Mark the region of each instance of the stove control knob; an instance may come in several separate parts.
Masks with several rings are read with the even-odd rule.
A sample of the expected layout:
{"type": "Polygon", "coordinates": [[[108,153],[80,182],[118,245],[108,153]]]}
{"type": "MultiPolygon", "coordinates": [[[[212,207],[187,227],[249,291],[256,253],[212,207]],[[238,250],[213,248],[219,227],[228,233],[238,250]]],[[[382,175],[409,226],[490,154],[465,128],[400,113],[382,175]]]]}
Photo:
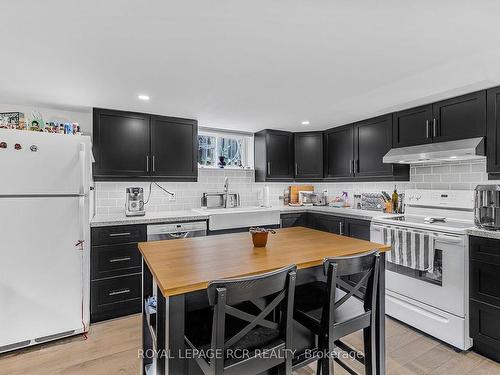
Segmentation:
{"type": "Polygon", "coordinates": [[[17,143],[14,145],[15,150],[21,150],[22,148],[21,144],[17,143]]]}
{"type": "Polygon", "coordinates": [[[6,149],[7,147],[7,143],[5,142],[0,142],[0,149],[6,149]]]}
{"type": "Polygon", "coordinates": [[[36,152],[38,149],[39,148],[35,145],[31,145],[30,148],[30,149],[32,152],[36,152]]]}

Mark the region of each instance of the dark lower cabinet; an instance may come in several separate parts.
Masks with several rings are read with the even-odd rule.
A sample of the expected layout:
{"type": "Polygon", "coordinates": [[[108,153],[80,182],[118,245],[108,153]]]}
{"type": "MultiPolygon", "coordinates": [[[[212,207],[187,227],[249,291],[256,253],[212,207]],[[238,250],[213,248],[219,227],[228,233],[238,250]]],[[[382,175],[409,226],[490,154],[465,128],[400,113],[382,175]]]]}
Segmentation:
{"type": "Polygon", "coordinates": [[[349,218],[327,214],[311,212],[305,213],[289,213],[281,214],[281,227],[285,228],[298,226],[302,226],[332,233],[345,235],[350,237],[369,241],[370,237],[370,221],[361,219],[349,218]]]}
{"type": "Polygon", "coordinates": [[[137,246],[138,242],[147,241],[146,225],[127,225],[123,226],[113,226],[92,228],[91,235],[91,264],[90,271],[91,279],[90,297],[91,323],[123,316],[142,311],[141,290],[141,281],[142,277],[141,262],[142,258],[137,246]]]}
{"type": "Polygon", "coordinates": [[[299,226],[307,227],[308,226],[307,219],[307,213],[303,212],[304,213],[293,213],[283,214],[280,216],[281,220],[281,227],[284,228],[299,226]]]}
{"type": "Polygon", "coordinates": [[[302,132],[300,133],[295,133],[294,136],[295,174],[294,175],[296,180],[305,179],[303,180],[323,179],[323,132],[302,132]]]}
{"type": "Polygon", "coordinates": [[[138,273],[136,274],[92,281],[91,288],[91,323],[141,312],[142,310],[142,300],[141,296],[142,274],[138,273]]]}
{"type": "Polygon", "coordinates": [[[474,350],[497,361],[500,361],[500,240],[476,237],[470,237],[470,294],[470,335],[473,340],[473,346],[474,350]]]}
{"type": "Polygon", "coordinates": [[[346,234],[350,237],[368,241],[370,240],[370,220],[355,219],[351,218],[346,218],[345,221],[346,234]]]}
{"type": "Polygon", "coordinates": [[[255,181],[292,181],[294,178],[294,158],[293,133],[284,131],[266,129],[254,134],[254,139],[255,181]]]}
{"type": "Polygon", "coordinates": [[[318,230],[341,235],[345,233],[345,218],[326,214],[308,213],[308,223],[310,228],[318,230]]]}

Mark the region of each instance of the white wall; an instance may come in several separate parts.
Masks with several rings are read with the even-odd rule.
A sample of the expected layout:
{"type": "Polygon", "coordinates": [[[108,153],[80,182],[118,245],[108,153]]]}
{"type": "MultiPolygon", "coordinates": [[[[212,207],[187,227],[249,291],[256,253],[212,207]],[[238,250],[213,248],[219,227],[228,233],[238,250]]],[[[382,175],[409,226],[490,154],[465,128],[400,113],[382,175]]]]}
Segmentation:
{"type": "Polygon", "coordinates": [[[68,122],[78,122],[85,135],[91,135],[92,131],[92,114],[91,109],[79,111],[71,111],[52,108],[34,106],[13,104],[4,104],[0,103],[0,112],[20,112],[24,113],[26,119],[31,118],[31,114],[34,110],[40,112],[45,122],[56,121],[61,123],[68,122]]]}
{"type": "MultiPolygon", "coordinates": [[[[230,190],[240,194],[242,205],[257,205],[263,186],[267,184],[270,188],[271,202],[273,206],[282,204],[278,198],[291,183],[254,183],[254,172],[249,170],[207,169],[199,169],[198,182],[189,183],[183,182],[161,183],[165,188],[176,193],[176,201],[170,201],[165,193],[153,185],[151,200],[145,208],[149,211],[159,211],[188,210],[200,206],[200,200],[203,192],[216,191],[222,191],[224,177],[228,176],[230,184],[230,190]]],[[[500,183],[500,181],[487,181],[486,164],[485,160],[480,161],[458,162],[451,164],[446,163],[421,166],[411,166],[410,175],[410,182],[381,182],[313,183],[317,191],[328,190],[330,198],[341,194],[346,190],[352,198],[353,192],[379,192],[384,190],[390,193],[396,184],[398,191],[403,192],[407,189],[432,189],[473,190],[476,185],[482,183],[489,184],[500,183]]],[[[125,188],[131,186],[140,186],[144,188],[147,196],[149,183],[123,182],[97,182],[96,187],[96,210],[98,214],[119,213],[124,212],[125,198],[125,188]]]]}

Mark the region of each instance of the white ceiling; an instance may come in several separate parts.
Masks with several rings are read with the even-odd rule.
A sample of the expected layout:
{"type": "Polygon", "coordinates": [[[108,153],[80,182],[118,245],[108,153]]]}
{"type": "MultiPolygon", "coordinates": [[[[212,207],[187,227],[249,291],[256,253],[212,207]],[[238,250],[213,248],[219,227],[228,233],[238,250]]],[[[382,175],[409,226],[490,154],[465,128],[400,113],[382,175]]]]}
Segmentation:
{"type": "Polygon", "coordinates": [[[2,0],[0,15],[0,102],[38,105],[78,109],[96,106],[198,118],[200,125],[250,131],[268,128],[296,130],[323,129],[500,83],[500,1],[424,0],[345,1],[323,0],[216,0],[141,0],[2,0]],[[150,102],[138,101],[137,94],[151,95],[150,102]],[[310,126],[300,125],[302,120],[310,120],[310,126]]]}

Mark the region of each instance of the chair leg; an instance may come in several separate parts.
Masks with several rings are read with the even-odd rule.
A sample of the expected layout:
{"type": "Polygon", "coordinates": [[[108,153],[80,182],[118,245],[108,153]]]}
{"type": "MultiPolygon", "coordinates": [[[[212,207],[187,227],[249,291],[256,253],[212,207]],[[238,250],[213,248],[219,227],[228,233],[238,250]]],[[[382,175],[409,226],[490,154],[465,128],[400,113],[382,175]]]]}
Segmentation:
{"type": "Polygon", "coordinates": [[[375,341],[375,325],[371,326],[363,329],[364,346],[365,368],[365,375],[374,375],[374,365],[376,360],[375,356],[376,352],[375,341]]]}
{"type": "Polygon", "coordinates": [[[323,363],[323,361],[321,357],[321,353],[323,349],[323,340],[320,334],[318,337],[318,351],[320,356],[318,360],[317,361],[317,366],[316,375],[321,375],[322,371],[323,363]]]}

